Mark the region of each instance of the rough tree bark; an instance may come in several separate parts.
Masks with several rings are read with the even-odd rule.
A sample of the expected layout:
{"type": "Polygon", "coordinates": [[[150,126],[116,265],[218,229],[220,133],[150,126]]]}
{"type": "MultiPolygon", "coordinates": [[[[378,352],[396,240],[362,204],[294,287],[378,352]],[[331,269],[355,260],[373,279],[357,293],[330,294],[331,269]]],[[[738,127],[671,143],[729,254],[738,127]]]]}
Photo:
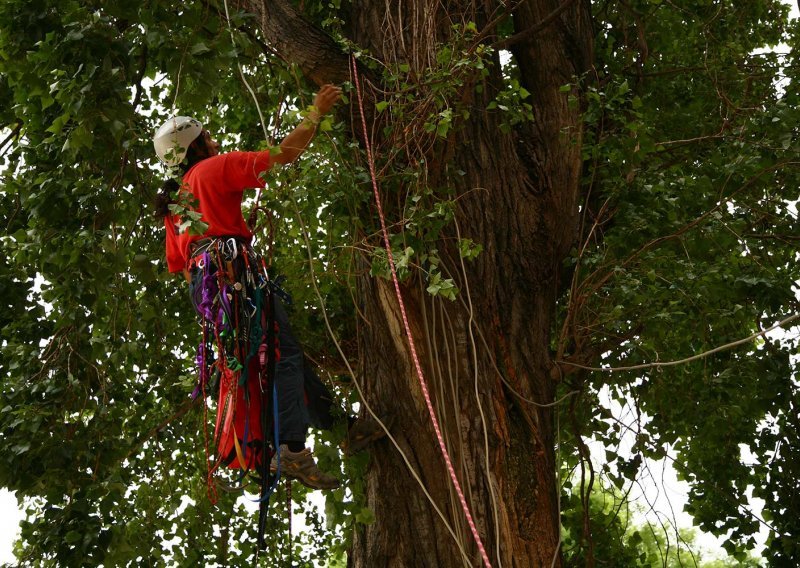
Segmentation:
{"type": "MultiPolygon", "coordinates": [[[[466,87],[463,97],[472,110],[455,135],[435,146],[427,167],[430,182],[455,187],[459,196],[456,223],[439,248],[444,266],[462,290],[456,302],[430,298],[421,282],[412,280],[403,287],[411,326],[457,472],[490,557],[495,566],[560,566],[553,407],[556,380],[549,348],[562,263],[577,234],[581,141],[580,110],[559,89],[590,69],[592,37],[588,0],[522,0],[505,3],[513,8],[514,36],[503,45],[513,53],[524,87],[532,93],[535,120],[503,135],[499,127],[500,115],[485,110],[501,84],[499,64],[493,67],[481,93],[466,87]],[[451,243],[457,232],[484,246],[484,252],[463,271],[457,250],[451,243]],[[524,402],[509,387],[534,403],[524,402]],[[460,169],[465,175],[447,175],[460,169]]],[[[361,377],[370,403],[391,426],[392,434],[458,538],[454,540],[391,443],[375,444],[367,479],[368,501],[378,520],[356,535],[351,566],[477,566],[481,562],[445,469],[415,375],[392,284],[366,276],[358,284],[365,319],[361,336],[361,377]]],[[[363,0],[355,2],[348,26],[352,40],[382,62],[405,62],[423,74],[437,43],[447,42],[452,22],[475,22],[490,40],[495,31],[486,27],[505,9],[499,0],[363,0]]],[[[289,0],[257,0],[243,3],[259,16],[268,43],[317,83],[347,78],[347,58],[328,37],[308,23],[289,0]]]]}

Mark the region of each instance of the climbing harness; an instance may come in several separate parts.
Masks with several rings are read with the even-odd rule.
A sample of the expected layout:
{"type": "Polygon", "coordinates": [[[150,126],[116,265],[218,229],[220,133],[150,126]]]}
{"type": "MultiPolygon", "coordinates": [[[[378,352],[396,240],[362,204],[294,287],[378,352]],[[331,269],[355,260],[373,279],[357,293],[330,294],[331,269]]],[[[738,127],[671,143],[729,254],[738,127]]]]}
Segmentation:
{"type": "Polygon", "coordinates": [[[274,303],[275,291],[285,294],[269,277],[265,260],[254,251],[246,241],[236,237],[211,237],[192,243],[187,267],[191,276],[190,291],[193,304],[201,319],[202,339],[197,351],[198,383],[192,395],[193,399],[210,391],[219,395],[213,440],[216,455],[211,459],[207,430],[205,442],[208,461],[207,479],[211,501],[216,503],[216,484],[214,473],[221,465],[242,471],[235,483],[241,488],[249,470],[257,472],[259,483],[258,547],[262,551],[266,546],[264,537],[269,499],[277,486],[280,475],[280,456],[277,454],[278,471],[270,472],[271,457],[280,451],[277,394],[275,383],[275,366],[280,357],[274,303]]]}
{"type": "Polygon", "coordinates": [[[379,192],[372,150],[367,128],[359,79],[357,65],[355,57],[351,55],[351,66],[363,130],[364,142],[376,206],[379,216],[384,244],[387,254],[393,282],[410,350],[419,382],[433,427],[454,488],[458,496],[461,506],[483,561],[487,568],[492,568],[491,564],[460,485],[442,434],[431,400],[429,392],[419,360],[410,327],[396,271],[388,232],[379,192]]]}

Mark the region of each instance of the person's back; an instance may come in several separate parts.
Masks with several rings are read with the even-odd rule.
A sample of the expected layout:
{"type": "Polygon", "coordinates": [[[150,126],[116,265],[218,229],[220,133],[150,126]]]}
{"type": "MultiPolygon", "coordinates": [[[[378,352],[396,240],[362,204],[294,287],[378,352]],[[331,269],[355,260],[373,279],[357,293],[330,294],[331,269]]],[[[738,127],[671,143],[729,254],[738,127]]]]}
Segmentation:
{"type": "Polygon", "coordinates": [[[191,195],[189,201],[196,201],[196,210],[202,215],[201,219],[208,227],[203,235],[194,235],[186,231],[180,232],[182,220],[178,215],[168,214],[165,220],[167,231],[167,259],[170,272],[181,272],[186,265],[190,254],[190,243],[209,237],[236,237],[250,243],[252,234],[243,217],[241,207],[243,197],[245,190],[265,186],[261,176],[273,166],[269,151],[264,152],[233,152],[211,156],[193,164],[183,176],[181,190],[191,195]]]}

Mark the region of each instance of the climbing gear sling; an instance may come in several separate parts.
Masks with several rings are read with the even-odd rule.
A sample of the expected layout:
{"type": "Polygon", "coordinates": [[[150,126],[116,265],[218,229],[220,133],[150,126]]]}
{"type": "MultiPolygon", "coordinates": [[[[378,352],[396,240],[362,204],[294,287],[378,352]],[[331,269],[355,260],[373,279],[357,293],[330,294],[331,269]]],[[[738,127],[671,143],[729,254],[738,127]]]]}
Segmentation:
{"type": "MultiPolygon", "coordinates": [[[[209,460],[208,472],[209,494],[214,502],[215,496],[213,473],[222,465],[243,471],[236,483],[242,482],[250,470],[256,471],[260,480],[259,498],[258,545],[261,550],[265,549],[264,533],[269,499],[278,482],[280,471],[270,472],[271,457],[281,449],[278,443],[279,430],[275,382],[275,365],[280,356],[274,310],[273,288],[264,259],[254,251],[246,241],[235,237],[213,237],[199,240],[192,244],[191,255],[187,264],[191,276],[190,291],[193,305],[202,319],[203,339],[197,350],[198,384],[193,393],[193,398],[210,391],[218,394],[217,413],[213,438],[215,457],[209,460]]],[[[208,455],[208,440],[206,436],[206,450],[208,455]]]]}

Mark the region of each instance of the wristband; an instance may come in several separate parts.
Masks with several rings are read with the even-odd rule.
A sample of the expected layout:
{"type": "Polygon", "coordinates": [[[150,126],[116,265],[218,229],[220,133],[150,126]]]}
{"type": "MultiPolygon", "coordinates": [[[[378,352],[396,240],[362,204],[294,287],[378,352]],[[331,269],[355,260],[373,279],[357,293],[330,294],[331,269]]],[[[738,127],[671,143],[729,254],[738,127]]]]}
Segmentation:
{"type": "Polygon", "coordinates": [[[318,126],[322,118],[318,110],[312,106],[308,110],[306,115],[303,120],[310,122],[314,127],[318,126]]]}

